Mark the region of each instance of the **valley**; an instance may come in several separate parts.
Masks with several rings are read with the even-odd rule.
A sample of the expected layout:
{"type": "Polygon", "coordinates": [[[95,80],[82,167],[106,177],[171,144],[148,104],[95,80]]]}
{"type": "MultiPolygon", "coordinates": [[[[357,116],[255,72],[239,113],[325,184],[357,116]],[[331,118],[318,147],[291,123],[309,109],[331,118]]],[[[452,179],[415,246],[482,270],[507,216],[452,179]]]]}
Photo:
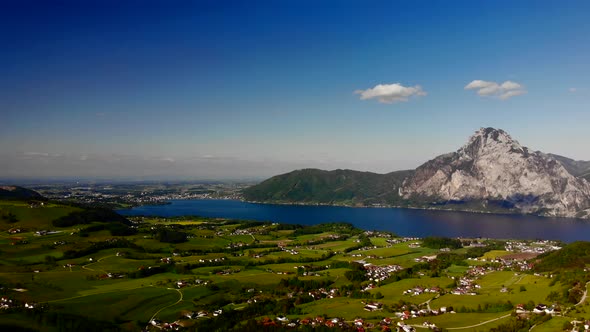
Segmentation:
{"type": "Polygon", "coordinates": [[[507,331],[510,326],[534,326],[535,331],[571,330],[570,322],[590,319],[590,308],[585,296],[585,286],[590,277],[586,267],[590,260],[587,242],[562,243],[553,241],[479,238],[401,237],[391,232],[361,230],[343,222],[308,226],[267,222],[195,217],[133,217],[118,219],[86,207],[73,207],[51,202],[32,207],[29,202],[1,201],[1,215],[14,214],[16,222],[2,222],[0,279],[3,309],[0,313],[0,326],[24,330],[58,331],[75,329],[110,331],[162,330],[261,331],[322,329],[379,331],[390,330],[507,331]],[[69,219],[81,222],[62,227],[69,219]],[[92,217],[71,219],[81,213],[92,217]]]}

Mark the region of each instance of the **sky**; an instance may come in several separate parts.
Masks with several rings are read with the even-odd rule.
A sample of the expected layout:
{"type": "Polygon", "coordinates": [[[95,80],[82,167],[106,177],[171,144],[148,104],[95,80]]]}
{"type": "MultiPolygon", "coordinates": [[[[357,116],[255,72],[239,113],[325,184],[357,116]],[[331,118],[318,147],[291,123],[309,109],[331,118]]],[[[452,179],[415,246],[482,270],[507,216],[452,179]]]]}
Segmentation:
{"type": "Polygon", "coordinates": [[[0,4],[0,179],[46,178],[131,179],[261,179],[299,168],[352,169],[382,173],[415,167],[440,154],[457,150],[480,127],[503,128],[524,146],[581,160],[590,160],[590,1],[301,1],[5,1],[0,4]]]}

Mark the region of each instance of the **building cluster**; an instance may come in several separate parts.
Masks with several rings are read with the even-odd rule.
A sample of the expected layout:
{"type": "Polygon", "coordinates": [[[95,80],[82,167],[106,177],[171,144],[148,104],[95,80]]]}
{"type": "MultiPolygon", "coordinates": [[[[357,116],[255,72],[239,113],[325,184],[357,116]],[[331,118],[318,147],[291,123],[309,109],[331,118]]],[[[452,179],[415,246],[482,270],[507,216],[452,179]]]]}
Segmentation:
{"type": "Polygon", "coordinates": [[[5,296],[4,296],[0,298],[0,309],[6,310],[11,309],[21,308],[28,309],[35,309],[38,305],[37,303],[31,302],[27,302],[23,303],[5,296]]]}
{"type": "Polygon", "coordinates": [[[480,285],[476,284],[474,280],[474,279],[467,277],[461,277],[458,281],[458,286],[450,292],[452,293],[450,294],[457,295],[476,295],[477,290],[481,288],[480,285]]]}
{"type": "Polygon", "coordinates": [[[427,256],[423,256],[414,258],[414,261],[419,263],[424,262],[429,262],[435,260],[437,257],[437,255],[431,255],[427,256]]]}
{"type": "Polygon", "coordinates": [[[152,319],[149,323],[150,323],[150,325],[164,331],[170,331],[174,330],[177,331],[184,327],[184,325],[182,321],[177,321],[170,323],[161,321],[161,320],[156,319],[152,319]]]}
{"type": "Polygon", "coordinates": [[[240,269],[225,269],[215,273],[218,275],[230,275],[235,273],[239,273],[240,271],[240,269]]]}
{"type": "Polygon", "coordinates": [[[365,231],[364,234],[369,237],[387,238],[391,238],[393,237],[391,233],[376,231],[365,231]]]}
{"type": "Polygon", "coordinates": [[[544,304],[538,304],[531,310],[526,310],[525,305],[523,304],[517,304],[515,307],[515,312],[520,315],[525,314],[531,313],[536,314],[545,314],[554,316],[555,315],[561,315],[561,309],[559,306],[553,305],[549,306],[544,304]]]}
{"type": "Polygon", "coordinates": [[[415,309],[408,309],[394,313],[395,317],[403,321],[413,318],[421,317],[436,316],[443,314],[450,313],[454,313],[456,312],[447,310],[447,307],[441,307],[438,309],[431,309],[427,308],[419,309],[415,308],[415,309]]]}
{"type": "Polygon", "coordinates": [[[34,233],[35,236],[42,236],[56,234],[61,233],[61,231],[57,231],[43,230],[39,230],[34,233]]]}
{"type": "Polygon", "coordinates": [[[441,288],[437,287],[427,287],[417,286],[415,287],[407,290],[403,292],[403,295],[408,295],[415,296],[420,295],[424,293],[439,293],[441,292],[441,288]]]}
{"type": "Polygon", "coordinates": [[[199,263],[206,263],[221,262],[225,260],[227,258],[223,257],[218,257],[220,258],[204,259],[199,259],[199,263]]]}
{"type": "Polygon", "coordinates": [[[286,252],[292,255],[298,255],[299,253],[300,252],[295,249],[288,248],[286,247],[282,247],[282,251],[286,252]]]}
{"type": "MultiPolygon", "coordinates": [[[[415,241],[419,241],[421,239],[418,237],[406,237],[402,238],[394,238],[386,240],[387,243],[392,244],[396,244],[415,241]]],[[[419,246],[419,243],[418,244],[419,246]]]]}
{"type": "Polygon", "coordinates": [[[383,306],[383,304],[379,302],[369,302],[365,304],[364,309],[364,310],[372,312],[373,311],[382,310],[383,306]]]}
{"type": "Polygon", "coordinates": [[[513,252],[532,253],[541,254],[546,252],[553,251],[561,249],[555,241],[547,240],[540,240],[535,242],[515,241],[506,242],[505,249],[507,251],[513,252]]]}
{"type": "MultiPolygon", "coordinates": [[[[241,199],[240,191],[248,184],[211,184],[204,183],[200,184],[191,184],[169,185],[165,188],[153,187],[148,188],[135,186],[117,187],[88,184],[88,185],[63,188],[39,189],[43,196],[53,200],[73,200],[83,203],[109,203],[116,202],[134,205],[161,204],[171,200],[208,199],[241,199]]],[[[42,202],[30,207],[43,207],[42,202]]]]}
{"type": "Polygon", "coordinates": [[[367,278],[371,281],[375,282],[379,282],[384,280],[388,278],[393,274],[404,269],[399,265],[389,265],[379,266],[373,265],[369,263],[365,263],[364,266],[366,273],[367,278]]]}
{"type": "Polygon", "coordinates": [[[513,258],[513,259],[496,258],[492,259],[478,258],[467,258],[467,260],[472,260],[492,263],[496,266],[489,266],[485,268],[479,266],[478,268],[486,272],[507,270],[506,269],[517,271],[528,271],[532,269],[534,265],[526,260],[513,258]]]}
{"type": "Polygon", "coordinates": [[[246,247],[249,245],[246,243],[244,243],[240,241],[241,242],[233,242],[227,245],[226,248],[229,249],[233,249],[246,247]]]}
{"type": "Polygon", "coordinates": [[[361,318],[357,318],[351,321],[347,321],[340,317],[328,318],[319,316],[314,318],[293,319],[291,320],[284,316],[280,315],[272,319],[268,317],[263,318],[260,322],[261,325],[268,327],[277,327],[282,326],[290,328],[295,328],[301,326],[305,326],[315,328],[326,327],[334,329],[340,329],[349,331],[354,329],[358,332],[363,332],[367,330],[372,330],[379,327],[383,332],[392,331],[392,327],[399,331],[416,331],[414,330],[404,330],[402,326],[411,326],[402,323],[395,325],[391,318],[385,318],[376,324],[375,323],[367,322],[361,318]]]}
{"type": "Polygon", "coordinates": [[[314,298],[314,300],[317,300],[325,298],[332,298],[337,297],[338,293],[338,289],[333,288],[331,289],[320,288],[312,291],[308,291],[308,295],[314,298]]]}
{"type": "Polygon", "coordinates": [[[206,285],[210,282],[206,281],[204,281],[200,279],[196,279],[191,283],[190,281],[186,280],[178,280],[176,283],[176,287],[180,289],[181,288],[182,288],[194,285],[198,286],[199,285],[206,285]]]}

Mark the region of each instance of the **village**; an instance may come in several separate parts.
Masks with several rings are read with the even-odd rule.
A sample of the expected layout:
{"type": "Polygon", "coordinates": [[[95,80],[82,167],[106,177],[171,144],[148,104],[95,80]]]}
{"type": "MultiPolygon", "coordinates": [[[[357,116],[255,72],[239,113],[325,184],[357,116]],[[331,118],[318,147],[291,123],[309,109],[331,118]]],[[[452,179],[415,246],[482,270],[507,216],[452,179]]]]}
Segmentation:
{"type": "MultiPolygon", "coordinates": [[[[140,216],[130,219],[130,225],[137,234],[127,237],[110,236],[103,231],[101,239],[83,251],[70,251],[67,259],[49,258],[41,265],[31,267],[25,283],[3,299],[1,305],[3,312],[34,312],[49,310],[57,306],[39,299],[27,289],[46,285],[46,278],[56,275],[94,290],[118,284],[133,284],[133,293],[152,292],[159,294],[151,301],[162,301],[158,308],[166,308],[144,318],[142,330],[191,330],[214,322],[219,323],[255,309],[242,320],[296,330],[305,326],[320,326],[361,331],[411,331],[423,329],[437,330],[449,327],[462,327],[461,319],[474,320],[480,314],[499,317],[526,317],[547,316],[563,319],[572,309],[555,300],[547,300],[548,294],[562,292],[554,274],[535,270],[535,257],[562,249],[564,244],[553,241],[470,239],[399,237],[387,232],[358,230],[348,224],[328,224],[309,229],[304,226],[286,226],[272,222],[243,222],[202,219],[193,224],[185,218],[148,218],[140,216]],[[520,300],[530,295],[533,302],[520,300]],[[165,234],[174,241],[168,244],[165,234]]],[[[83,227],[64,230],[46,226],[33,231],[18,226],[21,244],[9,250],[42,244],[39,250],[67,251],[78,247],[83,227]]],[[[58,299],[60,306],[69,305],[69,299],[58,299]]]]}

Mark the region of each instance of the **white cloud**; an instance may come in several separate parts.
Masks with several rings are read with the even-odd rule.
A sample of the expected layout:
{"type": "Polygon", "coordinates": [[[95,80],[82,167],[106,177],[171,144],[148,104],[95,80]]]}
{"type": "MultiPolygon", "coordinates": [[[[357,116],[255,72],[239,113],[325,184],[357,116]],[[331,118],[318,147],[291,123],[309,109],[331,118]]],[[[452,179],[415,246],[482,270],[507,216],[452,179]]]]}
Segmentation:
{"type": "Polygon", "coordinates": [[[502,100],[505,100],[515,96],[526,94],[527,92],[521,84],[511,81],[506,81],[500,84],[492,81],[474,80],[468,84],[463,88],[466,90],[477,90],[477,94],[481,96],[498,98],[502,100]]]}
{"type": "Polygon", "coordinates": [[[43,152],[24,152],[23,155],[28,156],[35,156],[48,157],[49,155],[49,153],[43,152]]]}
{"type": "Polygon", "coordinates": [[[360,94],[360,99],[363,100],[377,98],[379,102],[390,104],[398,102],[406,102],[411,96],[425,96],[426,92],[418,85],[411,87],[405,87],[399,83],[395,83],[391,84],[380,84],[375,86],[375,87],[364,90],[356,90],[354,94],[360,94]]]}
{"type": "Polygon", "coordinates": [[[577,88],[573,87],[568,89],[570,93],[575,93],[579,90],[577,88]]]}

